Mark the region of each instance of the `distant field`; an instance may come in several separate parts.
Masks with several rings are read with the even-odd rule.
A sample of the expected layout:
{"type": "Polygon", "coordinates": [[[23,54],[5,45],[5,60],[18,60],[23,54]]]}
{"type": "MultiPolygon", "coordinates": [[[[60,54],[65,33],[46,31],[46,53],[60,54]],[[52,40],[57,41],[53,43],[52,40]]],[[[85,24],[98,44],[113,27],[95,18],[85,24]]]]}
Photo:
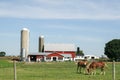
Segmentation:
{"type": "MultiPolygon", "coordinates": [[[[107,63],[109,67],[106,71],[106,75],[98,75],[100,74],[92,75],[86,75],[82,73],[83,74],[80,74],[76,73],[76,66],[75,62],[50,62],[34,63],[25,63],[17,62],[17,80],[112,80],[112,67],[111,63],[107,63]]],[[[13,62],[12,62],[8,60],[0,60],[0,80],[14,80],[13,75],[14,77],[13,72],[13,62]]],[[[120,75],[119,77],[120,71],[120,63],[116,63],[116,80],[120,80],[120,75]]],[[[96,72],[99,73],[99,70],[96,72]]]]}

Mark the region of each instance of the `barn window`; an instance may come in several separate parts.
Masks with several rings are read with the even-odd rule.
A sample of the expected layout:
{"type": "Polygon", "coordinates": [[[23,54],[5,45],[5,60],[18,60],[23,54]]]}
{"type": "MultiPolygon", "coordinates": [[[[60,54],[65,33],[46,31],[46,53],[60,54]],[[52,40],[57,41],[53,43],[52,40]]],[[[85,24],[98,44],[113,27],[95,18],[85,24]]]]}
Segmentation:
{"type": "Polygon", "coordinates": [[[47,60],[50,60],[52,58],[50,57],[46,57],[47,60]]]}

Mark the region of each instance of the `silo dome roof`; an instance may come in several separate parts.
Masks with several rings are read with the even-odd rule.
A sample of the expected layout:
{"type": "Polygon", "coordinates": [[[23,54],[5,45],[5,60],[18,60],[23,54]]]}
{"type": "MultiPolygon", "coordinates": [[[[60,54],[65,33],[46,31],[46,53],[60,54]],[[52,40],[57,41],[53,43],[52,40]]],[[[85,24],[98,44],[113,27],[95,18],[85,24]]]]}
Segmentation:
{"type": "Polygon", "coordinates": [[[42,35],[39,37],[44,38],[44,36],[42,35]]]}
{"type": "Polygon", "coordinates": [[[29,29],[25,28],[21,29],[24,30],[29,31],[29,29]]]}

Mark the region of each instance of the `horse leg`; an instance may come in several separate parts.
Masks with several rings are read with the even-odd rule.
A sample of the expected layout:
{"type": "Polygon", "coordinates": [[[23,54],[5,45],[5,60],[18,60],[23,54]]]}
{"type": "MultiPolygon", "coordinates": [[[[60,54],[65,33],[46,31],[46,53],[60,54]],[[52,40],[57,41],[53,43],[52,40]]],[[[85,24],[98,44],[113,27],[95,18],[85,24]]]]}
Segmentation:
{"type": "Polygon", "coordinates": [[[82,67],[80,65],[80,74],[81,72],[82,67]]]}
{"type": "Polygon", "coordinates": [[[86,74],[87,73],[87,69],[85,68],[84,70],[84,74],[86,74]]]}
{"type": "Polygon", "coordinates": [[[103,75],[105,75],[105,71],[103,67],[103,75]]]}
{"type": "Polygon", "coordinates": [[[88,72],[87,68],[84,68],[84,74],[88,74],[88,72]]]}
{"type": "Polygon", "coordinates": [[[77,67],[77,73],[79,73],[79,64],[77,67]]]}
{"type": "Polygon", "coordinates": [[[77,67],[77,73],[81,73],[81,66],[79,64],[77,67]]]}
{"type": "Polygon", "coordinates": [[[91,68],[88,69],[88,74],[93,75],[93,71],[95,71],[91,68]]]}
{"type": "Polygon", "coordinates": [[[104,75],[105,75],[105,71],[103,71],[99,74],[104,75]]]}
{"type": "Polygon", "coordinates": [[[104,75],[105,75],[105,73],[104,68],[101,68],[101,73],[99,74],[104,75]]]}
{"type": "Polygon", "coordinates": [[[90,69],[89,68],[85,68],[84,73],[86,74],[90,74],[90,69]]]}
{"type": "Polygon", "coordinates": [[[103,75],[105,75],[105,71],[104,70],[103,75]]]}
{"type": "Polygon", "coordinates": [[[94,70],[91,70],[91,75],[94,75],[94,70]]]}
{"type": "Polygon", "coordinates": [[[96,73],[96,68],[93,68],[92,71],[92,75],[95,75],[96,73]]]}
{"type": "Polygon", "coordinates": [[[91,69],[89,68],[85,69],[87,70],[87,74],[91,74],[91,69]]]}
{"type": "Polygon", "coordinates": [[[94,75],[96,75],[96,70],[94,70],[94,75]]]}

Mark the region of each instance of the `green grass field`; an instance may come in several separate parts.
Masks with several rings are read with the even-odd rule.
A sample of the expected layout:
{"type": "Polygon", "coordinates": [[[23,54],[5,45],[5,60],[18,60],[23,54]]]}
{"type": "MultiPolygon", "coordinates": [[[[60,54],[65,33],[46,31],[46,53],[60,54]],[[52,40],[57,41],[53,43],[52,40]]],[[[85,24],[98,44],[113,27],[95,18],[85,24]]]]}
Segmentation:
{"type": "MultiPolygon", "coordinates": [[[[112,80],[112,65],[111,63],[107,63],[109,67],[110,68],[106,69],[106,74],[104,75],[99,75],[99,70],[97,70],[97,74],[95,75],[86,75],[82,73],[83,74],[80,74],[76,73],[76,66],[75,62],[50,62],[34,63],[24,63],[18,62],[16,63],[17,71],[17,80],[112,80]]],[[[0,80],[14,80],[14,73],[13,66],[13,62],[6,60],[0,60],[0,80]]],[[[119,77],[120,71],[120,63],[116,63],[116,80],[120,80],[120,75],[119,77]]]]}

